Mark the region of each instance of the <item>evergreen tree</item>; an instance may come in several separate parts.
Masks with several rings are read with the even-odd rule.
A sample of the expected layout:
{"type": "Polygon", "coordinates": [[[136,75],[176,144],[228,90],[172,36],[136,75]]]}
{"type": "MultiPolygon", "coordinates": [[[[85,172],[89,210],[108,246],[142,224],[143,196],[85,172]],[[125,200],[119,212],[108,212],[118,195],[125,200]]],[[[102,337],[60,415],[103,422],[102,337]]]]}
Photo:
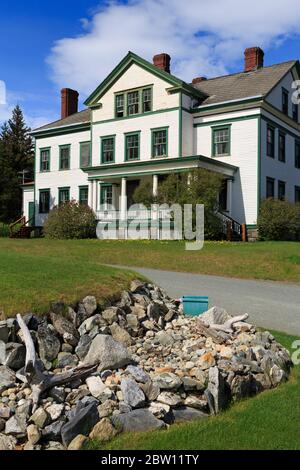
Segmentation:
{"type": "Polygon", "coordinates": [[[26,126],[21,108],[17,105],[13,111],[11,119],[2,126],[0,134],[0,220],[6,222],[10,222],[15,220],[21,216],[22,208],[22,192],[21,188],[22,180],[22,172],[25,171],[26,178],[33,178],[34,158],[32,140],[29,134],[30,129],[26,126]]]}

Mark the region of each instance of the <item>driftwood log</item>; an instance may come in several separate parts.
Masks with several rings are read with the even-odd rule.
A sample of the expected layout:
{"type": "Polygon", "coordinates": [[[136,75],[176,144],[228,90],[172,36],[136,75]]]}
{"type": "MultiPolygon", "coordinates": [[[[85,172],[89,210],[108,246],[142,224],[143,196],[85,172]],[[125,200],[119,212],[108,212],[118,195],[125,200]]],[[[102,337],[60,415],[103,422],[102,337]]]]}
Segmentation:
{"type": "Polygon", "coordinates": [[[32,413],[37,409],[41,394],[48,389],[61,385],[66,384],[78,379],[86,378],[97,369],[98,364],[92,365],[79,366],[59,374],[51,374],[44,372],[41,366],[41,361],[37,360],[35,348],[30,332],[21,315],[17,314],[17,320],[21,329],[26,349],[25,367],[24,368],[26,380],[32,391],[33,407],[32,413]]]}
{"type": "Polygon", "coordinates": [[[233,317],[225,322],[224,324],[213,324],[209,325],[209,327],[217,331],[222,331],[229,334],[233,332],[234,330],[234,324],[240,322],[245,321],[249,316],[247,313],[245,314],[233,317]]]}
{"type": "Polygon", "coordinates": [[[235,323],[241,322],[246,320],[249,316],[247,313],[242,315],[236,316],[228,320],[223,324],[210,324],[204,321],[199,317],[197,324],[197,331],[206,337],[211,337],[216,343],[221,344],[225,342],[228,337],[227,335],[233,333],[235,323]]]}

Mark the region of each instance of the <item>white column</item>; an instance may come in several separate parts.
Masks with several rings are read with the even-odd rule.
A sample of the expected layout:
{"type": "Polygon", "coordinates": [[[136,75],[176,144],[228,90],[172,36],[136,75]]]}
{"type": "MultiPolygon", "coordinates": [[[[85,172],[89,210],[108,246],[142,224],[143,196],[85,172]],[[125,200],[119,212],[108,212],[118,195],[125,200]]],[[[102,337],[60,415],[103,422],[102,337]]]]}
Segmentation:
{"type": "Polygon", "coordinates": [[[97,193],[98,193],[97,189],[98,185],[98,181],[96,180],[94,180],[93,183],[93,198],[92,207],[95,212],[97,209],[97,193]]]}
{"type": "Polygon", "coordinates": [[[127,182],[126,178],[122,178],[121,183],[121,188],[120,205],[121,219],[123,219],[123,221],[126,217],[127,207],[127,193],[126,182],[127,182]]]}
{"type": "Polygon", "coordinates": [[[93,181],[89,181],[88,186],[88,204],[90,208],[92,208],[93,196],[93,181]]]}
{"type": "Polygon", "coordinates": [[[153,196],[157,196],[158,192],[158,175],[153,175],[153,196]]]}
{"type": "Polygon", "coordinates": [[[228,179],[227,182],[227,210],[230,217],[232,214],[232,187],[233,183],[232,179],[228,179]]]}

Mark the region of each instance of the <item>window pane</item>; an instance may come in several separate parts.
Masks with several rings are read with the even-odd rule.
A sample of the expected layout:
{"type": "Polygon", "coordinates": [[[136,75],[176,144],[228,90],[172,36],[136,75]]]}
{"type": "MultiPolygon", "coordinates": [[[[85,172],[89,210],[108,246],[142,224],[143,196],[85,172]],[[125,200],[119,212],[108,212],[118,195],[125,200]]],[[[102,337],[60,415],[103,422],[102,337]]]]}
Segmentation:
{"type": "Polygon", "coordinates": [[[40,213],[48,213],[50,208],[50,191],[46,190],[48,191],[40,191],[39,210],[40,213]]]}
{"type": "Polygon", "coordinates": [[[139,135],[137,134],[132,134],[134,135],[127,136],[126,139],[126,159],[129,160],[134,160],[139,158],[139,135]]]}
{"type": "Polygon", "coordinates": [[[165,130],[160,130],[162,131],[157,131],[153,132],[153,155],[154,157],[161,156],[166,156],[167,154],[167,131],[165,130]]]}
{"type": "Polygon", "coordinates": [[[267,198],[274,198],[274,180],[267,178],[267,182],[266,195],[267,198]]]}
{"type": "Polygon", "coordinates": [[[227,128],[226,128],[214,131],[214,155],[218,156],[223,155],[228,155],[229,153],[229,143],[230,145],[229,139],[229,129],[227,128]]]}
{"type": "Polygon", "coordinates": [[[81,143],[80,148],[81,167],[87,167],[90,165],[91,149],[91,145],[88,141],[87,143],[81,143]]]}
{"type": "Polygon", "coordinates": [[[123,117],[124,115],[124,96],[123,94],[121,95],[117,95],[116,98],[116,116],[119,117],[123,117]]]}
{"type": "Polygon", "coordinates": [[[288,105],[289,95],[287,91],[283,90],[282,93],[282,110],[284,114],[288,115],[288,105]]]}
{"type": "Polygon", "coordinates": [[[147,112],[151,111],[152,97],[152,89],[148,88],[150,89],[147,89],[143,90],[143,112],[147,112]]]}
{"type": "Polygon", "coordinates": [[[70,165],[70,147],[64,147],[60,148],[60,169],[64,170],[65,169],[69,169],[70,165]]]}
{"type": "Polygon", "coordinates": [[[113,138],[108,138],[102,139],[102,162],[105,163],[114,162],[114,138],[112,137],[113,138]]]}
{"type": "Polygon", "coordinates": [[[268,127],[267,130],[267,155],[273,158],[274,158],[274,129],[270,127],[268,127]]]}
{"type": "Polygon", "coordinates": [[[298,106],[297,104],[293,104],[292,107],[293,116],[293,120],[296,122],[298,122],[298,106]]]}
{"type": "Polygon", "coordinates": [[[285,183],[281,181],[279,181],[278,184],[278,199],[283,200],[285,199],[285,183]]]}
{"type": "Polygon", "coordinates": [[[140,113],[139,112],[139,92],[137,91],[133,92],[128,93],[127,98],[128,111],[128,115],[132,115],[140,113]]]}
{"type": "Polygon", "coordinates": [[[283,134],[279,134],[279,161],[285,162],[285,152],[286,142],[285,135],[283,134]]]}
{"type": "Polygon", "coordinates": [[[101,188],[101,204],[110,205],[112,205],[112,186],[105,186],[101,188]]]}
{"type": "Polygon", "coordinates": [[[60,189],[59,192],[59,204],[63,204],[64,203],[69,202],[69,189],[60,189]]]}
{"type": "Polygon", "coordinates": [[[79,200],[80,204],[84,205],[88,205],[88,187],[82,187],[84,188],[80,188],[79,193],[79,200]]]}

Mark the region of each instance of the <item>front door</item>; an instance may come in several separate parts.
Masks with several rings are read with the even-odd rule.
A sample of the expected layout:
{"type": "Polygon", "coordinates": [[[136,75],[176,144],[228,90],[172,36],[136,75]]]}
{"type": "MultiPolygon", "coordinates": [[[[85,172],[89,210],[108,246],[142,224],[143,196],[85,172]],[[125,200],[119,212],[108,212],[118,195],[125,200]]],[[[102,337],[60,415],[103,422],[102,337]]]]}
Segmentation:
{"type": "Polygon", "coordinates": [[[35,206],[34,202],[29,202],[28,207],[28,220],[30,221],[28,225],[30,226],[34,225],[34,218],[35,206]]]}

